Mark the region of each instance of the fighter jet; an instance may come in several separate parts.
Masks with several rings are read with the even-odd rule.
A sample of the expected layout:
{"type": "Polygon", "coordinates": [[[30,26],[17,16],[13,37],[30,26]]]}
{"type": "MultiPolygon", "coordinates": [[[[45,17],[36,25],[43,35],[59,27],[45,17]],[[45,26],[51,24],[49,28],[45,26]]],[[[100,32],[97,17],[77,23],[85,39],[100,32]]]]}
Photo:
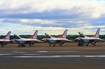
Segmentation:
{"type": "Polygon", "coordinates": [[[11,31],[10,31],[5,35],[6,36],[0,39],[0,44],[3,48],[4,46],[5,45],[10,42],[11,42],[10,37],[11,31]]]}
{"type": "Polygon", "coordinates": [[[46,38],[41,39],[42,41],[50,43],[49,44],[49,46],[50,48],[53,44],[54,48],[56,44],[57,44],[61,46],[66,42],[67,42],[71,41],[66,38],[67,30],[67,28],[62,35],[57,38],[51,36],[46,33],[45,32],[46,38]]]}
{"type": "Polygon", "coordinates": [[[31,48],[32,44],[33,46],[35,42],[41,42],[41,41],[37,39],[37,36],[38,30],[36,30],[33,35],[29,38],[23,38],[16,34],[14,34],[15,38],[16,36],[17,38],[12,39],[14,43],[17,43],[18,45],[18,47],[25,47],[26,44],[28,44],[31,48]]]}
{"type": "Polygon", "coordinates": [[[99,27],[94,35],[90,37],[86,36],[80,32],[78,32],[80,36],[81,37],[78,37],[74,40],[77,41],[78,41],[78,46],[88,46],[90,43],[94,45],[95,47],[98,41],[105,41],[103,39],[99,38],[100,29],[99,27]]]}

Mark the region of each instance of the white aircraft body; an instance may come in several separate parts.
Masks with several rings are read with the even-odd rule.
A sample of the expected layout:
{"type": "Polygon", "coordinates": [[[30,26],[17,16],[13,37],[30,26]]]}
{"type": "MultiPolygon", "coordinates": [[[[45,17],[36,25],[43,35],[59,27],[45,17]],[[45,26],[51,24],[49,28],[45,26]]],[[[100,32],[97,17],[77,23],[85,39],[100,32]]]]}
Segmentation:
{"type": "Polygon", "coordinates": [[[26,44],[28,44],[31,48],[32,44],[33,46],[35,42],[41,42],[41,41],[37,39],[37,36],[38,30],[36,30],[33,35],[29,38],[21,38],[19,35],[15,34],[13,35],[19,38],[17,39],[18,38],[13,39],[13,42],[18,44],[18,47],[25,47],[26,44]]]}
{"type": "Polygon", "coordinates": [[[89,44],[90,43],[94,45],[95,46],[97,45],[95,44],[99,41],[105,41],[103,39],[99,38],[100,29],[99,27],[95,34],[91,37],[86,36],[80,32],[78,32],[80,36],[81,37],[79,37],[74,40],[78,41],[78,46],[86,46],[84,45],[88,46],[89,44]]]}
{"type": "Polygon", "coordinates": [[[50,47],[53,45],[54,46],[57,44],[61,46],[66,42],[67,42],[71,41],[66,38],[67,30],[65,30],[63,34],[57,38],[51,36],[46,33],[45,34],[47,38],[40,39],[43,40],[41,41],[48,42],[50,47]]]}
{"type": "Polygon", "coordinates": [[[5,45],[10,42],[11,42],[10,37],[11,31],[10,31],[4,36],[6,37],[1,38],[0,41],[1,46],[4,47],[4,45],[5,45]]]}

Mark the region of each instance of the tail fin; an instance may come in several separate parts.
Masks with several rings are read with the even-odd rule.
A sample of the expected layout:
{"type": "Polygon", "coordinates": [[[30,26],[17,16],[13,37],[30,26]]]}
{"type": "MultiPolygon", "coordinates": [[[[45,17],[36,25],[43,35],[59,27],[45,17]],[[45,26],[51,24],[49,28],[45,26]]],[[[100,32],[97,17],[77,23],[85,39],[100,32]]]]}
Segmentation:
{"type": "Polygon", "coordinates": [[[62,35],[58,37],[61,38],[66,38],[67,32],[67,28],[62,35]]]}
{"type": "Polygon", "coordinates": [[[10,30],[5,36],[5,37],[1,39],[8,39],[9,41],[11,32],[10,30]]]}
{"type": "Polygon", "coordinates": [[[96,32],[92,37],[99,38],[100,28],[98,28],[96,32]]]}
{"type": "Polygon", "coordinates": [[[32,39],[36,39],[37,38],[38,30],[36,30],[32,36],[30,38],[32,39]]]}

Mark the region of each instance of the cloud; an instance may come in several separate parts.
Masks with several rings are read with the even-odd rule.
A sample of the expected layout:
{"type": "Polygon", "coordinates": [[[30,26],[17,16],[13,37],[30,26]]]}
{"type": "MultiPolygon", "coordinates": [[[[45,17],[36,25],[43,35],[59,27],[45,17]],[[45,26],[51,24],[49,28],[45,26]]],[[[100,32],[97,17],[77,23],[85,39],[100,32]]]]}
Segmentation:
{"type": "Polygon", "coordinates": [[[44,33],[47,33],[51,35],[55,35],[62,34],[65,29],[66,28],[58,27],[46,27],[44,28],[39,26],[35,27],[27,26],[28,27],[20,28],[19,28],[13,31],[13,33],[20,34],[26,34],[24,35],[29,34],[27,35],[32,34],[34,34],[32,33],[36,30],[39,30],[38,35],[44,35],[44,33]],[[27,31],[26,32],[26,30],[27,30],[27,31]]]}
{"type": "Polygon", "coordinates": [[[47,20],[35,19],[20,19],[20,22],[27,23],[34,23],[47,24],[54,24],[56,22],[53,20],[47,20]]]}
{"type": "MultiPolygon", "coordinates": [[[[69,33],[70,34],[77,34],[77,32],[82,30],[84,32],[91,30],[95,28],[104,28],[105,24],[105,20],[104,22],[105,16],[105,3],[103,1],[89,0],[21,0],[23,1],[15,0],[0,0],[0,26],[3,26],[5,30],[6,28],[7,30],[6,26],[11,27],[9,28],[13,29],[14,33],[16,32],[17,33],[22,32],[19,34],[28,33],[32,33],[33,30],[37,29],[42,30],[51,34],[55,31],[56,33],[53,34],[58,34],[62,33],[62,31],[66,28],[70,30],[69,33]],[[49,30],[51,31],[46,31],[49,30]],[[63,30],[61,31],[58,30],[63,30]],[[19,28],[16,28],[17,27],[19,28]]],[[[43,31],[42,35],[44,33],[43,31]]],[[[2,29],[1,27],[0,29],[2,29]]]]}
{"type": "Polygon", "coordinates": [[[0,9],[1,13],[2,16],[2,14],[7,15],[12,14],[14,15],[23,14],[38,13],[42,13],[46,11],[48,13],[56,15],[56,14],[53,13],[55,12],[51,13],[50,12],[58,10],[64,10],[58,14],[61,15],[67,15],[78,14],[82,14],[79,16],[83,17],[85,16],[85,17],[89,16],[87,17],[97,18],[101,16],[101,15],[105,13],[105,10],[104,3],[95,1],[92,2],[88,1],[80,1],[82,0],[77,1],[65,0],[66,1],[62,0],[29,0],[31,1],[27,0],[21,0],[23,1],[15,0],[9,0],[7,3],[7,0],[2,0],[4,1],[1,1],[0,9]]]}
{"type": "Polygon", "coordinates": [[[97,19],[84,19],[86,18],[82,19],[80,18],[72,19],[55,19],[53,20],[49,19],[51,20],[46,19],[48,20],[44,19],[21,19],[13,18],[15,19],[9,18],[5,18],[3,19],[4,18],[0,19],[0,25],[3,26],[8,26],[6,25],[11,26],[9,25],[14,26],[20,26],[25,25],[30,26],[34,26],[49,27],[56,27],[71,28],[76,28],[83,27],[84,28],[88,26],[97,26],[95,27],[101,26],[105,26],[104,22],[105,22],[103,18],[97,19]]]}
{"type": "Polygon", "coordinates": [[[105,30],[104,32],[105,26],[99,26],[95,27],[97,26],[89,26],[79,27],[75,28],[77,27],[73,28],[69,28],[57,27],[48,27],[34,26],[27,26],[19,27],[19,25],[16,29],[15,27],[17,26],[14,26],[14,29],[10,27],[4,26],[7,28],[0,28],[1,30],[0,29],[1,35],[5,35],[8,31],[12,31],[12,35],[16,34],[23,35],[29,35],[33,34],[35,30],[39,30],[38,35],[44,35],[44,33],[47,33],[51,35],[60,35],[65,31],[63,30],[68,29],[68,31],[67,35],[80,35],[78,33],[79,31],[85,34],[86,35],[91,35],[89,34],[93,35],[96,31],[98,27],[99,27],[100,28],[101,28],[100,34],[104,34],[105,30]]]}

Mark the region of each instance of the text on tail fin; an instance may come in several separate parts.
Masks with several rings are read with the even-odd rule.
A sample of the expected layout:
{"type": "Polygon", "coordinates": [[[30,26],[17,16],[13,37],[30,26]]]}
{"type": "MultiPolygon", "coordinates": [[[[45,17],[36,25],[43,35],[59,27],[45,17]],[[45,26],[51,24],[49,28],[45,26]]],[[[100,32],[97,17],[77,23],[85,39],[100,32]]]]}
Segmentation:
{"type": "Polygon", "coordinates": [[[36,30],[32,36],[30,38],[32,39],[36,39],[37,38],[38,30],[36,30]]]}
{"type": "Polygon", "coordinates": [[[99,27],[96,32],[92,37],[97,37],[98,38],[99,37],[100,29],[99,27]]]}
{"type": "Polygon", "coordinates": [[[1,39],[10,39],[10,37],[11,31],[10,31],[5,35],[5,37],[1,39]]]}
{"type": "Polygon", "coordinates": [[[66,38],[67,32],[67,28],[62,35],[58,37],[61,38],[66,38]]]}

